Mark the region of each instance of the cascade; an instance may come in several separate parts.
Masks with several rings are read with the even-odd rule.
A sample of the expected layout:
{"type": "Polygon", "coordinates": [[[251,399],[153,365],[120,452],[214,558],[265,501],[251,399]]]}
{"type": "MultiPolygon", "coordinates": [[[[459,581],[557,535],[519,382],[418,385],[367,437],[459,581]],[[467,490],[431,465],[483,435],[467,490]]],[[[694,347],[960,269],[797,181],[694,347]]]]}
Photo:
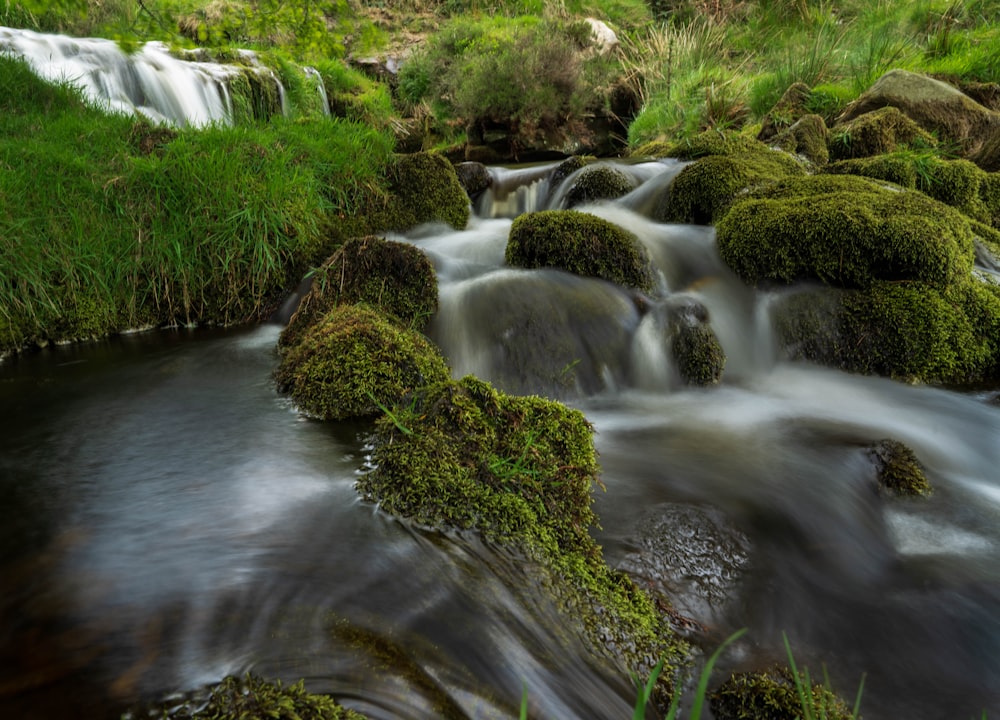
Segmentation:
{"type": "MultiPolygon", "coordinates": [[[[100,38],[80,38],[0,27],[0,53],[8,53],[26,60],[37,74],[48,80],[71,83],[80,89],[88,99],[112,112],[141,114],[156,123],[197,127],[230,122],[233,110],[230,84],[234,77],[249,70],[257,74],[263,81],[276,85],[284,113],[288,111],[284,88],[277,76],[271,69],[259,64],[251,51],[241,51],[241,65],[230,65],[198,59],[193,53],[189,59],[178,58],[161,42],[146,42],[135,53],[127,54],[113,41],[100,38]]],[[[323,85],[319,81],[317,91],[322,94],[323,107],[328,109],[323,85]]]]}

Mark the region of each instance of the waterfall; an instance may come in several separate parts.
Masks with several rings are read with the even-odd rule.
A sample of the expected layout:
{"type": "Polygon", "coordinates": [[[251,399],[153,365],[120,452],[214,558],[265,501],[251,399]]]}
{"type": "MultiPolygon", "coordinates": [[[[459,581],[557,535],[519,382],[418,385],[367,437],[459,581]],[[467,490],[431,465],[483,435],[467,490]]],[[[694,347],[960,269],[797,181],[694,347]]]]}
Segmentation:
{"type": "MultiPolygon", "coordinates": [[[[163,42],[144,43],[135,53],[127,54],[113,41],[100,38],[80,38],[0,27],[0,52],[23,58],[39,76],[54,82],[67,82],[79,88],[90,101],[110,112],[143,115],[155,123],[163,123],[181,127],[202,127],[215,123],[227,124],[232,121],[233,105],[230,85],[234,78],[249,71],[255,73],[263,82],[276,85],[283,114],[288,112],[284,89],[273,70],[258,63],[252,51],[241,51],[240,64],[231,65],[203,60],[190,53],[190,59],[177,58],[163,42]]],[[[328,107],[321,81],[316,91],[322,94],[323,108],[328,107]]]]}

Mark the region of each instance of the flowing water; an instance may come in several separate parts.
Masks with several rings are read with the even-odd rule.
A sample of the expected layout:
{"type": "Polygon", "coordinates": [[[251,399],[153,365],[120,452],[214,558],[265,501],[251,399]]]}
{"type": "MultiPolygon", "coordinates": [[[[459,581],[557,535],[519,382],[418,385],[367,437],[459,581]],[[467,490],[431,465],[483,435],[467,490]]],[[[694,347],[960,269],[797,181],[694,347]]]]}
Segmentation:
{"type": "MultiPolygon", "coordinates": [[[[465,533],[428,533],[388,517],[358,498],[353,486],[366,458],[366,424],[319,422],[304,417],[272,384],[278,324],[228,331],[176,331],[140,334],[9,358],[0,370],[0,718],[114,718],[134,702],[204,696],[204,688],[226,675],[250,670],[326,692],[374,718],[515,717],[525,688],[533,718],[629,718],[635,694],[628,681],[588,654],[534,585],[524,562],[465,533]]],[[[756,668],[783,657],[782,633],[817,675],[825,662],[834,686],[851,697],[865,672],[864,717],[932,720],[1000,714],[1000,413],[993,394],[918,387],[781,360],[768,328],[775,297],[749,291],[718,260],[712,228],[660,224],[648,218],[649,205],[680,168],[676,163],[626,165],[639,187],[624,199],[583,208],[636,232],[659,268],[662,298],[640,313],[634,295],[609,284],[552,270],[516,270],[503,265],[504,245],[514,214],[563,202],[548,186],[549,167],[495,171],[495,191],[480,199],[468,230],[424,227],[404,238],[427,251],[439,274],[441,306],[428,330],[459,376],[472,372],[509,391],[545,394],[579,407],[594,424],[606,490],[595,493],[601,528],[594,531],[609,563],[673,597],[678,612],[706,628],[693,638],[710,650],[736,628],[751,630],[723,661],[725,669],[756,668]],[[703,305],[728,357],[722,385],[695,389],[680,384],[664,340],[664,311],[694,303],[703,305]],[[906,442],[925,465],[937,492],[927,500],[885,499],[876,494],[868,445],[884,437],[906,442]]]]}

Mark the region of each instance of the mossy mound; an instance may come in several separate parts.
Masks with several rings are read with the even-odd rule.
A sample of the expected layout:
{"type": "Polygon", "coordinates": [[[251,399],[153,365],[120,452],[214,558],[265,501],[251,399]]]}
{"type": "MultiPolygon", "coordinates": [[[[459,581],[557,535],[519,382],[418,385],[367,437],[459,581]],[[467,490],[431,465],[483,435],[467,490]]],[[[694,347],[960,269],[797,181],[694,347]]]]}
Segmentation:
{"type": "Polygon", "coordinates": [[[306,692],[303,681],[286,687],[279,681],[269,682],[249,673],[241,678],[230,676],[213,688],[206,704],[195,712],[191,712],[190,703],[185,703],[160,716],[170,720],[364,720],[366,716],[338,705],[333,699],[328,696],[306,692]]]}
{"type": "Polygon", "coordinates": [[[548,177],[548,188],[549,198],[553,197],[566,179],[575,172],[587,166],[594,158],[577,155],[572,155],[561,162],[551,171],[548,177]]]}
{"type": "Polygon", "coordinates": [[[829,150],[830,134],[822,117],[814,114],[808,114],[803,116],[790,126],[773,137],[772,144],[787,152],[799,155],[805,158],[816,166],[823,166],[829,161],[829,150]]]}
{"type": "Polygon", "coordinates": [[[711,224],[717,221],[740,194],[784,177],[804,174],[804,168],[787,153],[770,149],[754,139],[738,145],[740,151],[733,154],[707,154],[681,171],[666,192],[654,212],[655,219],[667,222],[699,224],[711,224]]]}
{"type": "Polygon", "coordinates": [[[834,174],[852,174],[894,183],[909,189],[917,189],[933,198],[958,209],[972,218],[990,225],[995,225],[997,213],[1000,208],[1000,183],[995,183],[989,174],[970,161],[961,159],[955,160],[942,159],[926,152],[899,152],[874,157],[843,160],[830,164],[824,171],[834,174]]]}
{"type": "Polygon", "coordinates": [[[875,182],[852,176],[816,176],[778,184],[735,203],[717,225],[717,239],[722,259],[741,277],[752,286],[762,282],[788,283],[813,279],[835,286],[864,288],[883,280],[918,280],[943,288],[969,275],[974,260],[973,235],[968,221],[958,212],[919,193],[886,189],[875,182]]]}
{"type": "Polygon", "coordinates": [[[407,155],[397,155],[388,169],[389,196],[374,204],[368,211],[371,227],[384,231],[406,231],[420,224],[437,221],[443,222],[456,229],[464,229],[470,216],[470,204],[469,197],[460,183],[454,167],[444,156],[436,153],[420,152],[407,155]]]}
{"type": "Polygon", "coordinates": [[[337,305],[364,304],[389,314],[405,326],[421,329],[438,307],[437,277],[433,267],[426,255],[415,246],[374,236],[366,236],[349,240],[314,272],[312,285],[279,338],[279,347],[284,348],[295,344],[306,330],[337,305]]]}
{"type": "Polygon", "coordinates": [[[716,335],[710,326],[703,324],[685,324],[680,326],[672,344],[672,353],[681,378],[686,384],[703,386],[719,384],[727,359],[716,335]]]}
{"type": "Polygon", "coordinates": [[[560,269],[583,276],[600,278],[623,286],[651,292],[655,285],[655,277],[647,251],[634,234],[608,221],[589,214],[573,210],[550,210],[523,214],[515,219],[511,227],[505,253],[505,261],[512,266],[532,269],[547,267],[560,269]]]}
{"type": "Polygon", "coordinates": [[[289,393],[295,402],[309,414],[327,420],[374,416],[413,389],[447,379],[450,371],[437,348],[419,333],[403,328],[375,310],[360,305],[342,305],[333,309],[307,330],[296,344],[289,346],[275,372],[275,378],[280,391],[289,393]]]}
{"type": "MultiPolygon", "coordinates": [[[[598,657],[610,658],[618,667],[645,677],[656,658],[665,656],[669,664],[676,664],[683,646],[661,622],[651,601],[626,576],[609,570],[588,530],[596,523],[591,492],[600,483],[591,426],[579,411],[540,397],[508,395],[469,375],[463,379],[430,386],[414,393],[377,422],[372,471],[358,481],[359,492],[388,512],[435,529],[474,529],[489,541],[526,556],[525,572],[561,606],[567,625],[587,639],[598,657]]],[[[670,679],[674,672],[666,670],[661,677],[670,679]]]]}
{"type": "Polygon", "coordinates": [[[896,107],[888,106],[861,115],[834,128],[830,148],[830,156],[836,160],[875,156],[913,147],[928,148],[936,146],[937,142],[934,137],[896,107]]]}
{"type": "Polygon", "coordinates": [[[878,487],[883,491],[892,495],[909,496],[925,496],[931,494],[931,487],[924,468],[911,448],[901,442],[890,439],[881,439],[870,448],[870,454],[875,465],[878,487]]]}
{"type": "MultiPolygon", "coordinates": [[[[710,697],[710,708],[716,720],[800,720],[803,716],[803,709],[793,672],[787,667],[775,667],[761,672],[740,672],[732,674],[710,697]]],[[[845,702],[820,684],[813,684],[811,691],[811,705],[815,716],[833,720],[851,720],[852,714],[845,702]]]]}
{"type": "Polygon", "coordinates": [[[998,374],[998,332],[1000,328],[1000,288],[986,283],[970,280],[943,291],[922,283],[908,282],[879,282],[867,289],[843,291],[830,289],[803,290],[782,300],[775,311],[775,324],[780,342],[791,359],[804,359],[862,374],[879,375],[906,381],[960,385],[976,384],[995,379],[998,374]]]}
{"type": "Polygon", "coordinates": [[[623,196],[635,188],[635,183],[628,175],[621,170],[607,165],[594,165],[586,168],[576,175],[565,195],[565,207],[570,208],[589,202],[606,199],[613,199],[623,196]]]}

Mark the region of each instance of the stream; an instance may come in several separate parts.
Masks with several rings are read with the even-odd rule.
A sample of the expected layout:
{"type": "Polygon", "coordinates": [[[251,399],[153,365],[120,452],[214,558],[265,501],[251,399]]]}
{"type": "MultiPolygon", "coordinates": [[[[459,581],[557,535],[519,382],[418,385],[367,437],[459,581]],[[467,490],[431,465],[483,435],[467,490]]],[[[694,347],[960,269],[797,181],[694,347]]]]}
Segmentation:
{"type": "MultiPolygon", "coordinates": [[[[353,486],[366,461],[366,423],[322,423],[303,416],[272,384],[280,324],[225,330],[185,329],[133,334],[8,358],[0,371],[0,718],[117,718],[134,704],[197,701],[214,681],[244,671],[306,685],[376,719],[517,718],[523,691],[533,718],[627,718],[636,691],[563,630],[557,609],[533,587],[519,559],[482,543],[474,533],[434,533],[395,520],[359,498],[353,486]]],[[[517,270],[504,266],[503,251],[513,215],[564,201],[546,188],[549,168],[493,169],[495,192],[481,198],[466,231],[426,225],[402,238],[427,252],[439,275],[441,306],[428,329],[458,377],[471,372],[510,392],[547,394],[581,409],[594,425],[605,490],[594,491],[601,528],[593,530],[609,564],[673,598],[676,610],[704,630],[691,636],[708,653],[739,627],[750,631],[722,657],[715,675],[784,660],[786,635],[797,659],[851,700],[865,674],[862,712],[868,720],[967,718],[1000,712],[1000,414],[993,391],[954,392],[782,361],[768,330],[772,296],[745,288],[717,258],[712,228],[661,224],[648,220],[647,203],[679,169],[667,162],[626,166],[640,187],[627,197],[582,208],[636,232],[661,272],[662,305],[696,301],[704,306],[728,358],[720,386],[685,387],[672,370],[656,309],[641,315],[625,290],[553,270],[517,270]],[[936,492],[926,499],[880,498],[866,447],[884,437],[906,442],[925,466],[936,492]]]]}

